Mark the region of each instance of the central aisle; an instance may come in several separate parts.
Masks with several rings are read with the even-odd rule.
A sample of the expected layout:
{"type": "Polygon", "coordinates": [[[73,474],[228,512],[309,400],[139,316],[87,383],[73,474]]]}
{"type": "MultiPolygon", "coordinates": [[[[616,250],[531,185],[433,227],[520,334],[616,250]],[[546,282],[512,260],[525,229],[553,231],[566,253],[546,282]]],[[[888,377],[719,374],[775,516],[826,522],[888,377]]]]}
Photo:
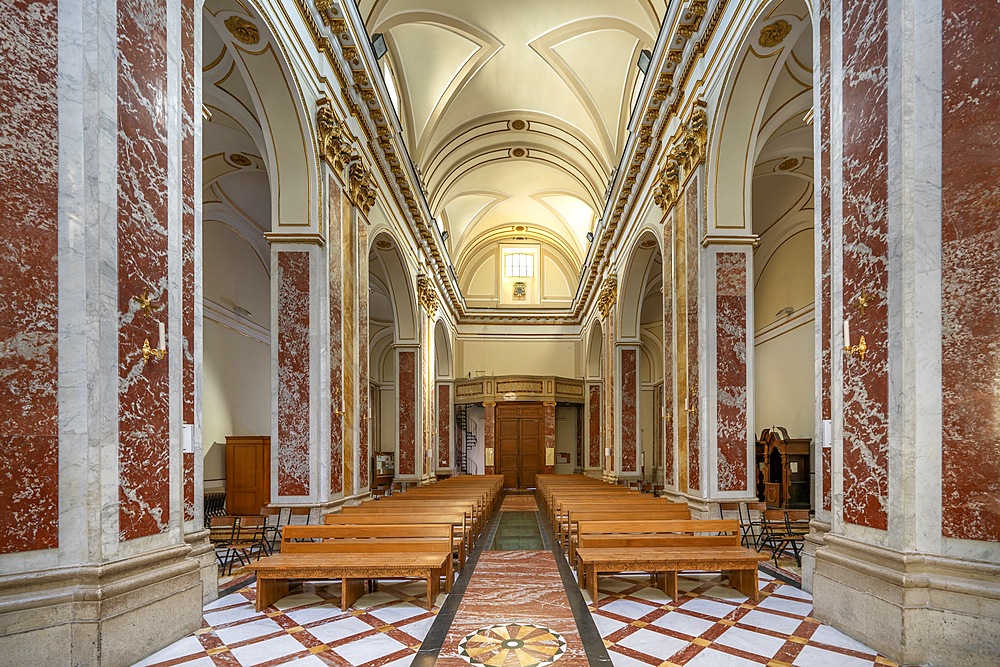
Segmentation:
{"type": "Polygon", "coordinates": [[[549,551],[483,551],[435,665],[456,667],[470,664],[521,665],[557,660],[560,666],[584,665],[588,662],[553,554],[549,551]]]}

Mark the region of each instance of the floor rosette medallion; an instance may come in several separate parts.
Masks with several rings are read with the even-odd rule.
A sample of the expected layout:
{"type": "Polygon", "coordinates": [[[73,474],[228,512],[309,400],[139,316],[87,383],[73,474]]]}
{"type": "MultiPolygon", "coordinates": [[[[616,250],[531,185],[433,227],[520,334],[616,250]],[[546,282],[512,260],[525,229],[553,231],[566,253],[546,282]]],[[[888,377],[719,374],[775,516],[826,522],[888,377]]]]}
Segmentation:
{"type": "Polygon", "coordinates": [[[459,655],[473,665],[487,665],[491,667],[540,667],[551,664],[560,658],[565,651],[566,641],[561,635],[545,627],[529,624],[507,623],[483,628],[467,636],[459,642],[459,655]]]}

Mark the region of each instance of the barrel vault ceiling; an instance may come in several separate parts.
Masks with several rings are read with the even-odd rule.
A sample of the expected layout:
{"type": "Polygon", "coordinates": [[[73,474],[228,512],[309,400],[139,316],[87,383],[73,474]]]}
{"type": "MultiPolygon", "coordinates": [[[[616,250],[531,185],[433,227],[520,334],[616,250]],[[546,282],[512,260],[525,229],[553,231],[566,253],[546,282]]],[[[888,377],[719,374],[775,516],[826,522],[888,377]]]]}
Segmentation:
{"type": "Polygon", "coordinates": [[[422,179],[431,212],[448,236],[446,243],[453,264],[460,273],[481,238],[526,238],[556,245],[567,261],[581,267],[588,250],[587,232],[591,232],[603,207],[608,183],[624,149],[631,106],[642,80],[637,64],[641,49],[653,49],[666,8],[666,0],[359,0],[358,5],[369,35],[383,34],[389,51],[380,64],[391,71],[387,85],[398,92],[398,114],[410,157],[422,179]]]}

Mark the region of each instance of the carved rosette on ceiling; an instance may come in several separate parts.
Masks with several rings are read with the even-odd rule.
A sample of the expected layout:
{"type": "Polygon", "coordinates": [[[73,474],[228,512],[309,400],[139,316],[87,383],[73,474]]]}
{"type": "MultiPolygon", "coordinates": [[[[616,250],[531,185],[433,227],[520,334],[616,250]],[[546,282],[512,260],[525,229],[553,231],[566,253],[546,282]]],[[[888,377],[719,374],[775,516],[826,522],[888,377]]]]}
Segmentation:
{"type": "Polygon", "coordinates": [[[366,216],[374,204],[377,192],[376,186],[370,171],[359,161],[351,163],[349,174],[349,198],[366,216]]]}
{"type": "Polygon", "coordinates": [[[790,32],[793,27],[787,21],[780,19],[762,28],[758,41],[760,46],[766,48],[773,48],[781,44],[790,32]]]}
{"type": "Polygon", "coordinates": [[[602,319],[606,319],[616,302],[617,296],[618,281],[616,275],[608,275],[605,280],[597,301],[597,306],[601,314],[602,319]]]}
{"type": "Polygon", "coordinates": [[[418,300],[421,305],[427,312],[428,316],[432,316],[436,313],[439,303],[437,294],[432,280],[426,274],[418,274],[416,283],[418,300]]]}
{"type": "Polygon", "coordinates": [[[257,26],[251,22],[237,15],[233,15],[226,19],[224,24],[227,29],[236,39],[244,44],[251,45],[257,44],[260,40],[260,35],[257,26]]]}

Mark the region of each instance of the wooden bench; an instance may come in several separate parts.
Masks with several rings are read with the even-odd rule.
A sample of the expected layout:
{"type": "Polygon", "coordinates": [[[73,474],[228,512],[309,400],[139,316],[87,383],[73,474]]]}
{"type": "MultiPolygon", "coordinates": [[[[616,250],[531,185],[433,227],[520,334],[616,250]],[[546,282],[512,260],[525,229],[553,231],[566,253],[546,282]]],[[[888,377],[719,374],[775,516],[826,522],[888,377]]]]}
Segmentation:
{"type": "Polygon", "coordinates": [[[447,523],[453,527],[453,549],[457,556],[458,570],[461,570],[466,558],[467,548],[471,550],[471,529],[468,525],[466,515],[462,512],[434,512],[431,517],[415,512],[405,512],[401,510],[390,512],[368,510],[366,506],[348,507],[340,513],[328,514],[324,516],[324,525],[370,525],[447,523]]]}
{"type": "Polygon", "coordinates": [[[427,580],[427,609],[431,610],[440,590],[440,577],[445,576],[445,592],[450,592],[453,578],[452,559],[452,528],[450,524],[284,526],[281,553],[261,559],[250,567],[257,572],[257,610],[261,611],[288,594],[290,582],[296,580],[341,579],[341,609],[345,611],[363,594],[365,581],[389,578],[414,578],[427,580]]]}
{"type": "Polygon", "coordinates": [[[605,522],[610,530],[614,531],[619,523],[626,521],[667,521],[690,520],[690,510],[686,504],[676,503],[667,503],[657,506],[639,508],[625,507],[617,511],[571,510],[568,515],[568,525],[564,538],[569,563],[575,562],[575,554],[580,523],[589,522],[605,522]]]}
{"type": "Polygon", "coordinates": [[[635,571],[655,573],[658,586],[672,599],[677,599],[677,572],[687,570],[720,571],[728,577],[731,586],[753,600],[758,600],[757,565],[768,557],[740,546],[739,522],[730,520],[692,520],[679,521],[579,522],[579,545],[575,553],[580,587],[588,590],[592,600],[596,601],[598,574],[635,571]]]}

